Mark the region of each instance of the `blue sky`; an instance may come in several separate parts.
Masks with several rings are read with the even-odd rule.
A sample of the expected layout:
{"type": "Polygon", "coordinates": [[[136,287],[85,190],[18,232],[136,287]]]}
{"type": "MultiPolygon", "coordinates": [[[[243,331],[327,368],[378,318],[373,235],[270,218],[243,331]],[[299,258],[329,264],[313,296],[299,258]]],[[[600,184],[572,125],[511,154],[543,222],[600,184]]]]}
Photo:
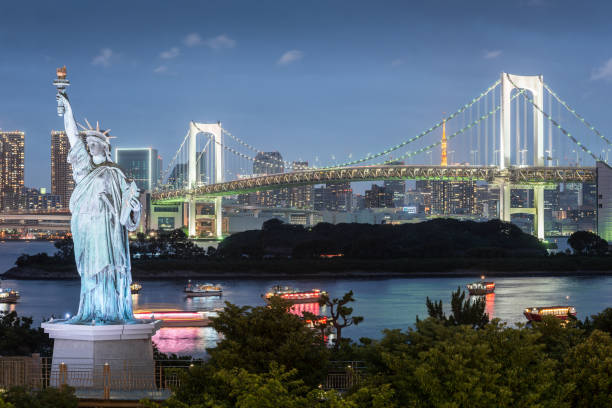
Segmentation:
{"type": "Polygon", "coordinates": [[[72,84],[69,91],[78,120],[99,120],[117,136],[116,147],[154,146],[168,162],[186,132],[189,121],[221,121],[227,129],[262,150],[279,150],[286,159],[329,162],[332,154],[338,158],[357,157],[397,143],[425,129],[493,83],[502,71],[520,74],[543,74],[546,82],[605,133],[612,128],[610,109],[612,94],[612,30],[609,24],[612,7],[609,2],[580,2],[559,0],[386,2],[338,1],[147,1],[37,1],[3,2],[0,6],[0,75],[4,78],[0,106],[0,129],[26,131],[26,186],[49,186],[49,132],[64,125],[56,114],[53,82],[55,67],[66,64],[72,84]]]}

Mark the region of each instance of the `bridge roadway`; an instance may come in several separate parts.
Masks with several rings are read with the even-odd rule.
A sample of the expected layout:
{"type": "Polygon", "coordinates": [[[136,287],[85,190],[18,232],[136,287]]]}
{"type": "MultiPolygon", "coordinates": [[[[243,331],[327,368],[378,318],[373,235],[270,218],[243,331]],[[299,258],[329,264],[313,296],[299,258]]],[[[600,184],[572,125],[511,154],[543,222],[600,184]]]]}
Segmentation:
{"type": "Polygon", "coordinates": [[[380,165],[376,166],[348,167],[324,169],[316,169],[286,173],[273,174],[213,184],[203,185],[190,189],[180,189],[165,191],[157,191],[152,194],[152,201],[158,204],[184,202],[189,199],[220,197],[272,189],[336,182],[351,182],[389,180],[431,180],[464,181],[469,180],[484,181],[494,184],[505,184],[515,186],[530,186],[569,182],[596,183],[596,167],[511,167],[502,170],[494,166],[434,166],[412,165],[380,165]]]}

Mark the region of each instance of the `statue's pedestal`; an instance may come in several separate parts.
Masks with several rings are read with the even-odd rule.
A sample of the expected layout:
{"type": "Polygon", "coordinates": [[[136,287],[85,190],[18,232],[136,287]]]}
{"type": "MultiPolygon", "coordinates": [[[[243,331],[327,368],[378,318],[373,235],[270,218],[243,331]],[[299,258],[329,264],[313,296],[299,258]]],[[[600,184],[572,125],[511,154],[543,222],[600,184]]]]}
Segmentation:
{"type": "Polygon", "coordinates": [[[64,384],[77,388],[141,389],[155,386],[155,366],[151,338],[161,325],[161,321],[142,321],[144,323],[120,325],[81,325],[67,324],[63,321],[42,322],[41,326],[54,342],[50,382],[56,386],[64,384]]]}

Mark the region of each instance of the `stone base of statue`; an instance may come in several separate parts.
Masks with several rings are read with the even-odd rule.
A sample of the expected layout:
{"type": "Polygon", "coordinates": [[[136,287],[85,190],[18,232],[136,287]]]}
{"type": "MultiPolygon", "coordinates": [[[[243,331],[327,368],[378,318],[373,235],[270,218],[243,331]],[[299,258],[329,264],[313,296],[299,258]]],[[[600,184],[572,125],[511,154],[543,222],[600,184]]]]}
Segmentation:
{"type": "Polygon", "coordinates": [[[50,385],[55,386],[67,385],[77,389],[77,394],[82,396],[88,390],[132,390],[155,389],[155,365],[151,338],[161,325],[161,321],[143,321],[135,324],[91,325],[68,324],[61,320],[42,322],[41,326],[54,342],[53,354],[50,375],[50,385]]]}

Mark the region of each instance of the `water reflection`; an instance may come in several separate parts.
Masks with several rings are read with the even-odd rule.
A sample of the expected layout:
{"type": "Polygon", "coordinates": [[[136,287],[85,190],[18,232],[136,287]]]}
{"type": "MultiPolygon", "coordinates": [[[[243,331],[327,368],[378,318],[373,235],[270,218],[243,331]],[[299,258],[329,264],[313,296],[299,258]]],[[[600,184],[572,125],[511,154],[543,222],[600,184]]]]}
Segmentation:
{"type": "Polygon", "coordinates": [[[202,327],[200,328],[190,327],[184,328],[163,328],[159,329],[152,339],[159,350],[164,353],[172,353],[180,355],[189,355],[200,358],[205,356],[205,349],[214,347],[221,336],[215,330],[210,327],[202,327]]]}
{"type": "Polygon", "coordinates": [[[4,315],[14,311],[16,310],[16,304],[12,303],[11,304],[7,303],[0,303],[0,315],[4,315]]]}
{"type": "Polygon", "coordinates": [[[495,293],[490,293],[486,295],[485,296],[485,311],[489,316],[490,319],[493,319],[495,316],[495,293]]]}

